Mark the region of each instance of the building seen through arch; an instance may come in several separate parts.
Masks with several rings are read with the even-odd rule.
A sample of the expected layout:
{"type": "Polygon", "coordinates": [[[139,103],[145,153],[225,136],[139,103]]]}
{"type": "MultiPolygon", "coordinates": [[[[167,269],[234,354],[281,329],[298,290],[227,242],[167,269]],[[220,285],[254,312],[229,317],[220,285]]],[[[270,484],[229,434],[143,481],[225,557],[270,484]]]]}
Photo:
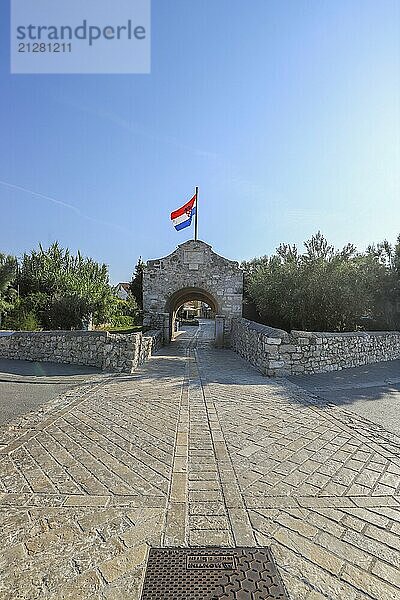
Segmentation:
{"type": "Polygon", "coordinates": [[[192,300],[184,303],[177,311],[176,318],[180,321],[195,321],[199,319],[215,319],[215,314],[212,308],[206,303],[202,301],[198,300],[192,300]]]}

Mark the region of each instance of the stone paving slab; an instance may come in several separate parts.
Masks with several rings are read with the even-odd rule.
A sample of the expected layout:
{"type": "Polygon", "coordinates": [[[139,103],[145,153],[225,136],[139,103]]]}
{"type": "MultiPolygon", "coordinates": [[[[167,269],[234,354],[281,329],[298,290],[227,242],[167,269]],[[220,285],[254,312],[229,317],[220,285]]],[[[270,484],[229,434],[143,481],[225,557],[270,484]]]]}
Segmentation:
{"type": "Polygon", "coordinates": [[[183,382],[186,365],[184,358],[171,353],[154,359],[153,363],[132,376],[103,377],[102,382],[80,388],[48,404],[39,412],[26,416],[1,431],[0,478],[0,524],[2,547],[0,570],[4,575],[0,580],[0,599],[30,599],[39,598],[64,599],[93,598],[138,598],[144,563],[149,545],[160,545],[165,521],[183,382]]]}
{"type": "Polygon", "coordinates": [[[290,380],[297,385],[315,394],[330,403],[347,408],[360,416],[374,422],[397,435],[400,433],[400,359],[384,362],[319,374],[291,376],[290,380]]]}
{"type": "Polygon", "coordinates": [[[155,356],[134,375],[107,377],[49,403],[38,413],[1,430],[0,462],[1,600],[64,599],[139,600],[149,546],[271,546],[291,600],[343,600],[400,599],[400,439],[375,424],[327,404],[289,382],[265,379],[229,350],[213,350],[207,342],[207,330],[198,329],[155,356]]]}

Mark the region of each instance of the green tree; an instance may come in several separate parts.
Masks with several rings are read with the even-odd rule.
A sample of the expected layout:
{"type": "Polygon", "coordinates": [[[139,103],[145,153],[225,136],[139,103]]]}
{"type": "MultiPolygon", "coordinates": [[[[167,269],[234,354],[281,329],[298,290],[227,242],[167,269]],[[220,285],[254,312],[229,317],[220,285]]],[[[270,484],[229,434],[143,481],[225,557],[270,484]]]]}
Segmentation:
{"type": "Polygon", "coordinates": [[[127,299],[123,299],[117,298],[115,308],[111,320],[111,324],[115,327],[124,327],[128,328],[138,324],[139,320],[140,312],[135,299],[133,296],[129,295],[127,299]]]}
{"type": "Polygon", "coordinates": [[[0,253],[0,326],[2,321],[2,317],[6,311],[11,309],[16,298],[16,292],[12,285],[15,280],[17,269],[17,261],[15,257],[7,254],[0,253]]]}
{"type": "MultiPolygon", "coordinates": [[[[360,326],[362,316],[374,314],[378,301],[378,291],[386,280],[392,282],[388,266],[382,258],[383,250],[379,247],[379,259],[371,254],[361,255],[351,243],[339,251],[330,245],[319,231],[305,242],[305,252],[301,255],[296,247],[282,244],[273,257],[263,257],[245,264],[247,292],[255,304],[263,322],[273,326],[288,330],[293,329],[339,331],[354,330],[360,326]],[[376,298],[373,295],[373,281],[375,285],[376,298]]],[[[393,284],[385,283],[380,301],[386,302],[389,296],[389,287],[393,284]]]]}
{"type": "Polygon", "coordinates": [[[369,246],[365,254],[362,258],[364,269],[366,286],[368,291],[369,303],[367,315],[375,328],[385,329],[387,328],[396,329],[400,328],[400,236],[399,236],[394,247],[386,240],[376,245],[369,246]]]}
{"type": "Polygon", "coordinates": [[[109,321],[116,306],[116,299],[109,281],[108,267],[104,264],[100,264],[90,258],[83,257],[79,251],[75,256],[56,242],[46,249],[41,246],[30,253],[23,256],[18,275],[18,281],[20,288],[20,293],[27,305],[34,305],[33,310],[40,320],[43,327],[47,329],[60,329],[81,328],[83,322],[92,316],[95,323],[101,323],[109,321]]]}
{"type": "Polygon", "coordinates": [[[4,321],[4,327],[7,329],[30,331],[34,331],[41,328],[40,322],[34,311],[29,309],[29,302],[22,298],[17,298],[14,305],[6,315],[4,321]]]}
{"type": "Polygon", "coordinates": [[[141,309],[143,308],[143,273],[145,265],[140,256],[135,268],[130,285],[130,294],[136,301],[137,306],[141,309]]]}

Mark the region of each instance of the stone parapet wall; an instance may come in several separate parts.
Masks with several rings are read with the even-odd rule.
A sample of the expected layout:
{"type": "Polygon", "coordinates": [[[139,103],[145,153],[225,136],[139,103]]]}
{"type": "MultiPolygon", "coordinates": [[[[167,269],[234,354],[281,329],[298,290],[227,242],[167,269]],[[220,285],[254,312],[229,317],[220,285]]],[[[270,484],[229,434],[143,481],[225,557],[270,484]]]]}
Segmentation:
{"type": "Polygon", "coordinates": [[[146,333],[114,334],[107,332],[81,331],[48,331],[46,332],[16,332],[8,336],[0,337],[0,358],[14,359],[34,361],[47,361],[92,366],[106,371],[125,372],[131,372],[142,363],[162,345],[162,331],[150,331],[146,333]]]}
{"type": "Polygon", "coordinates": [[[163,337],[161,329],[156,331],[150,331],[143,335],[138,356],[138,365],[143,364],[148,358],[159,350],[163,344],[163,337]]]}
{"type": "Polygon", "coordinates": [[[263,373],[269,376],[284,375],[320,373],[400,358],[400,332],[366,332],[328,333],[297,331],[287,332],[269,327],[241,318],[237,318],[232,321],[231,344],[232,349],[252,364],[263,373]]]}

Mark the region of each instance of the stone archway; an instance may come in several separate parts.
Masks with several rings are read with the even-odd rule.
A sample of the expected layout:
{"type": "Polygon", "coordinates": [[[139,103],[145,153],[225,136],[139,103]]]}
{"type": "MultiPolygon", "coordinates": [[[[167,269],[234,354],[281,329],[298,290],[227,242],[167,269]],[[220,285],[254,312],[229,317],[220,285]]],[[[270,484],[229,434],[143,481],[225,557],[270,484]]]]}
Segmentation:
{"type": "Polygon", "coordinates": [[[172,329],[173,312],[177,309],[177,303],[187,300],[200,300],[215,308],[215,313],[223,320],[223,335],[225,343],[229,343],[232,317],[242,317],[243,293],[243,272],[236,261],[229,260],[213,252],[211,246],[201,241],[190,240],[180,245],[168,256],[158,259],[148,261],[143,271],[143,301],[144,325],[154,328],[163,328],[165,343],[170,340],[172,329]]]}
{"type": "Polygon", "coordinates": [[[165,313],[169,313],[169,320],[170,338],[172,340],[175,329],[175,322],[178,310],[184,303],[195,300],[205,303],[211,308],[214,315],[219,315],[219,309],[218,302],[211,293],[204,289],[191,287],[187,287],[172,293],[167,302],[165,308],[165,313]]]}

